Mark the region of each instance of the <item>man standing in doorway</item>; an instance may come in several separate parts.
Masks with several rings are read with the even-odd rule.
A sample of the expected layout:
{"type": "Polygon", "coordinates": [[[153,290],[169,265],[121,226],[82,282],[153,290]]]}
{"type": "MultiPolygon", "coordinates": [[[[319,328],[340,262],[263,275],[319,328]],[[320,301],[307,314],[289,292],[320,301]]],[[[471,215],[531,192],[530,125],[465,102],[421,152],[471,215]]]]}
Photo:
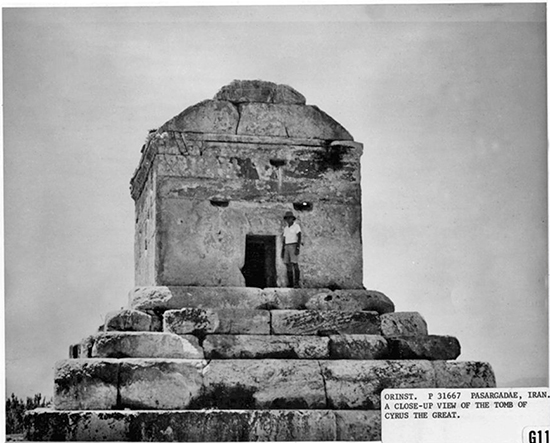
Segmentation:
{"type": "Polygon", "coordinates": [[[301,238],[301,229],[299,225],[295,223],[296,217],[289,211],[284,214],[284,219],[287,225],[284,227],[282,243],[282,251],[281,256],[285,264],[287,269],[288,287],[292,287],[296,288],[300,287],[300,272],[298,262],[298,257],[300,252],[301,238]]]}

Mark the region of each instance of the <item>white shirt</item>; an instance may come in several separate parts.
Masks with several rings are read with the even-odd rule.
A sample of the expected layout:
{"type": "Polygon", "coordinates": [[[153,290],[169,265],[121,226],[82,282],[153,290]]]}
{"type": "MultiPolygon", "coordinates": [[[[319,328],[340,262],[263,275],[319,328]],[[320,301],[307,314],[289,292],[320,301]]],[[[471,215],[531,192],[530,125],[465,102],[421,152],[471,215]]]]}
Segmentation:
{"type": "Polygon", "coordinates": [[[290,226],[285,226],[284,230],[283,235],[285,239],[285,244],[298,243],[298,233],[301,233],[301,229],[299,225],[295,222],[290,226]]]}

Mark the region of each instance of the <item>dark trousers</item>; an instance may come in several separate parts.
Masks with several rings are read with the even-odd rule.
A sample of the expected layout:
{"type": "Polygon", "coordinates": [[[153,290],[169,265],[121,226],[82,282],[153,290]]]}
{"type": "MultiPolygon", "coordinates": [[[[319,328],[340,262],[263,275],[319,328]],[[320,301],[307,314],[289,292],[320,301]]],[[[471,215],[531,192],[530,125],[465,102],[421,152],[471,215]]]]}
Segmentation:
{"type": "Polygon", "coordinates": [[[287,271],[288,287],[292,287],[296,288],[300,287],[300,271],[298,263],[286,263],[287,271]]]}

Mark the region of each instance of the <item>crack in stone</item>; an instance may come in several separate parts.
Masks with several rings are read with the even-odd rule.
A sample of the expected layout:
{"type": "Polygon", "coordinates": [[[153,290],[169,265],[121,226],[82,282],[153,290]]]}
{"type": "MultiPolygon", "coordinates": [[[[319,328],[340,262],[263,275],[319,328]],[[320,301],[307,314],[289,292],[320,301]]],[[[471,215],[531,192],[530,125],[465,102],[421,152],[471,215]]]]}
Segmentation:
{"type": "Polygon", "coordinates": [[[237,135],[241,119],[241,111],[240,104],[234,104],[235,107],[238,113],[238,118],[236,127],[235,131],[235,135],[237,135]]]}
{"type": "Polygon", "coordinates": [[[275,335],[273,331],[273,324],[272,311],[270,310],[268,310],[269,316],[269,327],[270,335],[275,335]]]}
{"type": "Polygon", "coordinates": [[[323,369],[319,360],[316,360],[319,367],[320,375],[323,382],[324,391],[325,395],[325,407],[330,410],[329,405],[330,404],[327,390],[327,386],[325,377],[323,371],[323,369]]]}
{"type": "Polygon", "coordinates": [[[189,155],[189,148],[185,139],[184,134],[185,133],[179,133],[184,147],[185,152],[182,152],[182,148],[181,150],[178,144],[178,151],[183,155],[189,155]]]}
{"type": "Polygon", "coordinates": [[[121,388],[121,367],[122,363],[120,361],[117,365],[117,391],[116,406],[114,406],[118,409],[122,409],[121,388]]]}

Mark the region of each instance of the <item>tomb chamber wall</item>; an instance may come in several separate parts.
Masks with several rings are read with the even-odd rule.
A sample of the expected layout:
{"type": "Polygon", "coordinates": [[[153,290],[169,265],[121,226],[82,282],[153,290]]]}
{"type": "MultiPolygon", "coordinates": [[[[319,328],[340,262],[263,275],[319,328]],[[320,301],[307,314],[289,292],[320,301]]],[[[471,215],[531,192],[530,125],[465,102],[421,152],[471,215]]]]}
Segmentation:
{"type": "Polygon", "coordinates": [[[304,287],[362,288],[362,274],[360,163],[362,145],[351,141],[291,140],[274,137],[226,136],[165,131],[156,133],[147,144],[133,182],[133,195],[136,200],[136,285],[246,286],[243,272],[247,235],[275,237],[276,286],[285,286],[285,267],[280,257],[283,214],[290,210],[294,212],[303,231],[303,243],[300,259],[304,287]]]}

